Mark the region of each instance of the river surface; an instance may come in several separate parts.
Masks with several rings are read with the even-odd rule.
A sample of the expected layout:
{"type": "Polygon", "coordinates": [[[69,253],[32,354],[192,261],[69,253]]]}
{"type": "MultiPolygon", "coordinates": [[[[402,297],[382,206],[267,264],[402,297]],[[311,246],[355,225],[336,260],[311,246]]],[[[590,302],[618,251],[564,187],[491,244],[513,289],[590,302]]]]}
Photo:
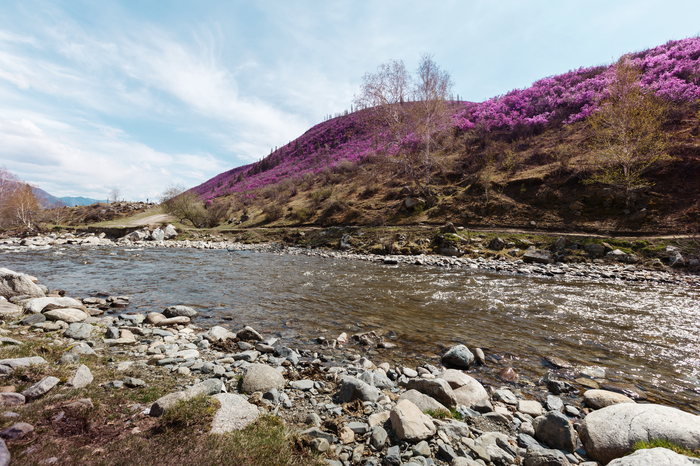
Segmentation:
{"type": "Polygon", "coordinates": [[[296,335],[300,342],[320,336],[333,339],[342,332],[353,334],[374,329],[381,334],[396,331],[398,350],[381,350],[385,356],[396,352],[410,359],[421,354],[435,363],[441,350],[457,343],[481,348],[505,365],[512,365],[524,379],[535,381],[552,369],[542,359],[548,355],[564,358],[595,378],[604,368],[607,381],[633,384],[646,391],[652,401],[675,405],[700,414],[700,290],[694,287],[492,273],[481,270],[385,265],[367,262],[241,251],[149,248],[145,249],[58,247],[49,250],[0,253],[0,266],[31,274],[52,289],[66,289],[69,296],[87,297],[101,292],[131,296],[131,305],[124,312],[160,312],[169,305],[184,304],[197,308],[202,316],[194,321],[205,328],[223,322],[235,328],[248,324],[268,334],[296,335]]]}

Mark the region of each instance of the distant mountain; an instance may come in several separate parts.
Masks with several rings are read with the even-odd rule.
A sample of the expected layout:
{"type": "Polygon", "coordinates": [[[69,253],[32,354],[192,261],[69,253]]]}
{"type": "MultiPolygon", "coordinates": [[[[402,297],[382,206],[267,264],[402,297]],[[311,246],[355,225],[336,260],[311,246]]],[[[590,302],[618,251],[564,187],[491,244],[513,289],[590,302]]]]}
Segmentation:
{"type": "Polygon", "coordinates": [[[57,206],[64,207],[69,205],[62,200],[37,187],[32,187],[34,194],[39,200],[42,205],[51,208],[57,206]]]}
{"type": "Polygon", "coordinates": [[[90,198],[80,197],[63,197],[59,199],[65,203],[65,204],[71,207],[78,206],[85,206],[94,204],[99,203],[106,203],[106,200],[98,200],[90,198]]]}

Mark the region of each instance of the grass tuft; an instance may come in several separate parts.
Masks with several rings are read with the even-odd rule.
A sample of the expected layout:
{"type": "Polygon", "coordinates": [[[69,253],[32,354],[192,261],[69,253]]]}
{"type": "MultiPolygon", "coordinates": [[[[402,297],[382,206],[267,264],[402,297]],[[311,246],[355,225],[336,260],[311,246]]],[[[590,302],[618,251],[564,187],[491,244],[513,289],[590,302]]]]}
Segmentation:
{"type": "Polygon", "coordinates": [[[700,450],[691,450],[665,439],[653,439],[649,441],[639,441],[634,444],[633,448],[633,452],[643,449],[648,449],[660,447],[665,448],[689,457],[700,458],[700,450]]]}

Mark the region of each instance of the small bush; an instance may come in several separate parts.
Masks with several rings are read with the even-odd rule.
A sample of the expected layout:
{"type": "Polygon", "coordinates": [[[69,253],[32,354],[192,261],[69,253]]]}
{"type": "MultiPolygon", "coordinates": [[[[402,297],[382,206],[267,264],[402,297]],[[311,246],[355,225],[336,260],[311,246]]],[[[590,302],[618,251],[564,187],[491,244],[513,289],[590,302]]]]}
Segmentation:
{"type": "Polygon", "coordinates": [[[179,402],[174,406],[166,411],[160,419],[158,430],[164,432],[182,431],[186,429],[191,430],[197,427],[201,427],[205,428],[209,426],[219,406],[219,402],[215,399],[208,396],[200,395],[188,400],[179,402]]]}
{"type": "Polygon", "coordinates": [[[308,221],[309,220],[311,216],[311,211],[310,213],[308,209],[302,208],[298,208],[300,209],[296,209],[293,213],[294,218],[300,223],[304,223],[308,221]]]}
{"type": "Polygon", "coordinates": [[[263,209],[263,213],[267,222],[271,222],[280,219],[284,214],[282,206],[277,204],[269,204],[263,209]]]}

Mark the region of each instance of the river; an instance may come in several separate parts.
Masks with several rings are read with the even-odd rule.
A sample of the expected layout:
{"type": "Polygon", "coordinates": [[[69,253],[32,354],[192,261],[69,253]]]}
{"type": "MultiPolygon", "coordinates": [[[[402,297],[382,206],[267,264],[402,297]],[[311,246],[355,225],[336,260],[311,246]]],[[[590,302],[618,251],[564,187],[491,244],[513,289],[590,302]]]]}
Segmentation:
{"type": "Polygon", "coordinates": [[[101,293],[131,296],[131,305],[122,312],[159,312],[169,305],[184,304],[197,308],[202,315],[194,321],[205,328],[223,322],[237,328],[247,324],[268,333],[293,337],[302,342],[320,336],[334,338],[342,332],[351,334],[375,329],[379,334],[396,331],[399,350],[392,350],[394,357],[417,358],[419,354],[435,363],[441,350],[457,343],[480,348],[504,365],[512,365],[524,380],[536,381],[550,370],[542,357],[552,354],[573,363],[579,371],[594,374],[604,369],[608,381],[633,384],[647,392],[650,399],[700,413],[700,290],[694,287],[496,273],[478,270],[412,266],[390,266],[374,263],[292,255],[241,251],[151,248],[131,249],[108,247],[68,247],[0,254],[0,266],[34,275],[51,289],[66,289],[69,296],[85,297],[101,293]]]}

